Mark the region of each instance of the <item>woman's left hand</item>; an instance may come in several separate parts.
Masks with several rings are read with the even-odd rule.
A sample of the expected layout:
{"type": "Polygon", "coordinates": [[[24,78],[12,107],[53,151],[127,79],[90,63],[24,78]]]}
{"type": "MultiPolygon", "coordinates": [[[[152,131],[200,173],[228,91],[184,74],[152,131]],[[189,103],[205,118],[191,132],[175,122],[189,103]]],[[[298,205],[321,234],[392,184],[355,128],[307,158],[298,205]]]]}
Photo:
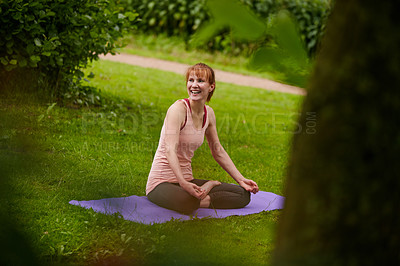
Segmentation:
{"type": "Polygon", "coordinates": [[[246,190],[255,194],[259,191],[259,189],[257,183],[252,180],[245,178],[238,182],[240,186],[241,186],[246,190]]]}

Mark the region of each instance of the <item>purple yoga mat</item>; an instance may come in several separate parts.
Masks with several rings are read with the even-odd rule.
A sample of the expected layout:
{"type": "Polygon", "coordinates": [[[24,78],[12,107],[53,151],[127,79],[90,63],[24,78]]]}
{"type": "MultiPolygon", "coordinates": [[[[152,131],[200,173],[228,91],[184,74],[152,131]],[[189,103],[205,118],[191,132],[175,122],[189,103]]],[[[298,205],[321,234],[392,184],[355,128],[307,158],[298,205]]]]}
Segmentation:
{"type": "MultiPolygon", "coordinates": [[[[113,198],[85,201],[79,201],[73,200],[68,203],[89,209],[91,208],[96,212],[107,214],[119,213],[124,219],[145,224],[163,223],[173,220],[189,220],[193,218],[188,215],[184,215],[177,212],[160,207],[149,201],[146,196],[128,196],[130,197],[113,198]]],[[[248,215],[271,210],[282,209],[284,204],[284,197],[268,192],[260,191],[256,194],[252,194],[250,203],[246,207],[238,209],[214,209],[200,208],[194,212],[193,217],[202,218],[223,218],[235,215],[248,215]]]]}

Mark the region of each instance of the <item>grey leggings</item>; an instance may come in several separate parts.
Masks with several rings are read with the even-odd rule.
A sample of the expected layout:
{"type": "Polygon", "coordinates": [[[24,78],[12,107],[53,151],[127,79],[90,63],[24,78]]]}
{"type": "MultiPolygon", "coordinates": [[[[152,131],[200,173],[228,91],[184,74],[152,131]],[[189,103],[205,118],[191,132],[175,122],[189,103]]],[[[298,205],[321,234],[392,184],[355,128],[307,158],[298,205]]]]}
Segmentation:
{"type": "MultiPolygon", "coordinates": [[[[186,214],[190,214],[200,206],[200,200],[197,198],[191,195],[176,183],[172,183],[164,182],[155,187],[147,196],[150,201],[162,207],[186,214]]],[[[245,207],[250,201],[250,193],[240,186],[226,183],[221,183],[221,184],[212,188],[209,193],[211,203],[209,208],[222,209],[232,209],[245,207]]],[[[201,186],[210,180],[194,179],[191,182],[199,186],[201,186]]]]}

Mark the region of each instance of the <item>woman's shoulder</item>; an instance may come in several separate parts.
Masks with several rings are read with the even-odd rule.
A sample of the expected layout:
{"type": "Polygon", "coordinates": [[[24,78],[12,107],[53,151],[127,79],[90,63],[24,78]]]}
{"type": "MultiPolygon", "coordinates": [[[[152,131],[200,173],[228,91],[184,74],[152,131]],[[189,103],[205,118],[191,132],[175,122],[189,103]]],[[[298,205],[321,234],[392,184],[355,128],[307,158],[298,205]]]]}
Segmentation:
{"type": "Polygon", "coordinates": [[[186,110],[186,105],[183,99],[179,100],[178,100],[173,103],[169,108],[169,109],[182,110],[186,110]]]}
{"type": "Polygon", "coordinates": [[[207,113],[212,115],[215,116],[215,114],[213,108],[208,105],[204,105],[206,106],[207,113]]]}
{"type": "Polygon", "coordinates": [[[179,114],[186,114],[186,106],[184,102],[184,100],[176,100],[168,109],[167,114],[172,114],[170,113],[179,114]]]}
{"type": "Polygon", "coordinates": [[[215,124],[215,119],[216,121],[215,114],[213,108],[207,105],[206,104],[207,116],[210,124],[215,124]]]}

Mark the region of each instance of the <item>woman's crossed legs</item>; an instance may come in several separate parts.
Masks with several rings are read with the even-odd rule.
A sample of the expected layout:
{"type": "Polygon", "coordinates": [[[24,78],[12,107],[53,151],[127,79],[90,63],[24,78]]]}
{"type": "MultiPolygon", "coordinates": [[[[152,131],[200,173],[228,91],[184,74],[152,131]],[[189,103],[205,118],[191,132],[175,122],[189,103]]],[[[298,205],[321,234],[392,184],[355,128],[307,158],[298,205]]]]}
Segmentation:
{"type": "MultiPolygon", "coordinates": [[[[180,212],[186,214],[190,214],[201,206],[202,207],[206,207],[208,206],[202,206],[207,202],[208,198],[202,201],[199,199],[191,195],[176,183],[170,183],[166,182],[160,184],[150,192],[147,196],[150,201],[162,207],[180,212]]],[[[198,179],[193,179],[191,182],[209,191],[208,194],[210,203],[208,207],[210,208],[221,209],[232,209],[245,207],[250,201],[250,193],[240,186],[226,183],[210,183],[214,181],[198,179]]]]}

